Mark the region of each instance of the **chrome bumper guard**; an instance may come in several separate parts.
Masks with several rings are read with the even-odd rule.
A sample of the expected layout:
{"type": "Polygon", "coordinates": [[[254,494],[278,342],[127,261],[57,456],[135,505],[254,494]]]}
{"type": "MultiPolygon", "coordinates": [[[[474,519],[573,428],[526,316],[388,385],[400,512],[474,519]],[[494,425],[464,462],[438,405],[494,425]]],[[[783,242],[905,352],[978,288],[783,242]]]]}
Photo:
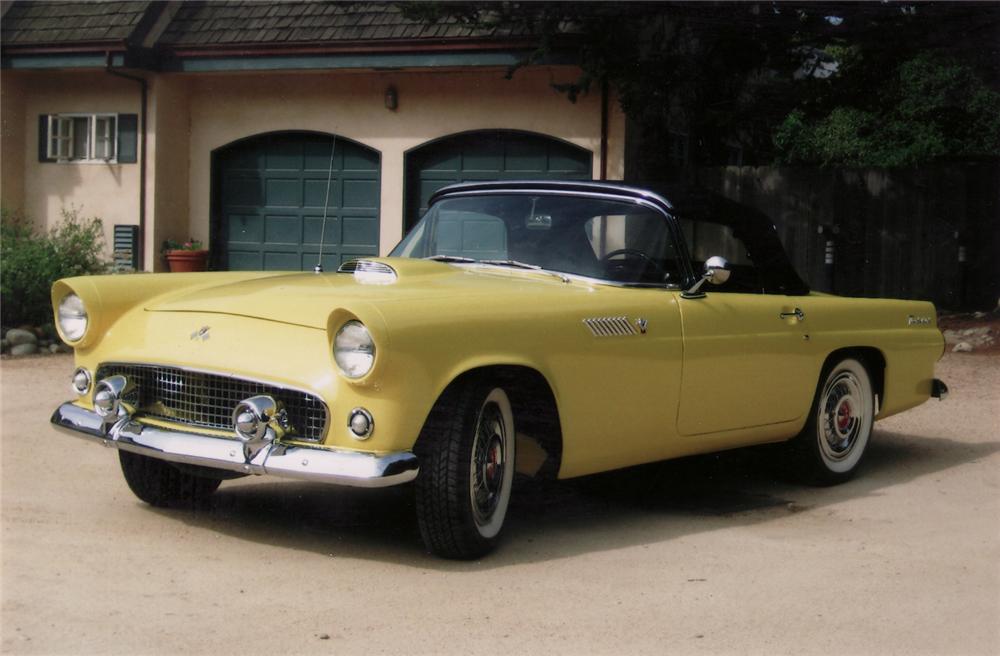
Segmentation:
{"type": "Polygon", "coordinates": [[[268,444],[248,459],[239,440],[221,438],[145,425],[123,416],[109,425],[96,413],[67,402],[61,405],[52,415],[51,424],[63,432],[111,447],[171,462],[201,466],[247,474],[268,475],[347,486],[376,488],[396,485],[412,481],[418,473],[417,457],[408,451],[377,455],[348,450],[286,445],[275,443],[268,444]]]}

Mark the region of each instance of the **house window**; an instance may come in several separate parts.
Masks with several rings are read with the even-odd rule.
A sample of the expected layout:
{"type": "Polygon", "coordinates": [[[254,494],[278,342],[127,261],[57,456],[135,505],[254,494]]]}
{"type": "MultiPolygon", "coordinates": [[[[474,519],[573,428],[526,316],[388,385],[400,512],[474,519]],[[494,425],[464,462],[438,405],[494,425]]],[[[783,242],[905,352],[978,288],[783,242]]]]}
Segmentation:
{"type": "Polygon", "coordinates": [[[97,161],[104,162],[116,161],[117,154],[117,114],[58,114],[48,116],[48,158],[61,162],[97,161]]]}

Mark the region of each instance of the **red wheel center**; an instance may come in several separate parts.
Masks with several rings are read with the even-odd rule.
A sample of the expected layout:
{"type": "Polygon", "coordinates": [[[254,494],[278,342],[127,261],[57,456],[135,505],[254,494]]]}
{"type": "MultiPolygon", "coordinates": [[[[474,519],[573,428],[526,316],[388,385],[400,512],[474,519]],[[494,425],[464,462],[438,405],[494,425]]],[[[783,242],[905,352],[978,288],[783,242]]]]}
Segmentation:
{"type": "Polygon", "coordinates": [[[502,469],[502,461],[501,448],[498,441],[494,441],[488,450],[487,455],[487,459],[485,467],[485,478],[492,489],[495,485],[502,469]]]}
{"type": "Polygon", "coordinates": [[[843,401],[838,407],[836,415],[836,422],[838,430],[842,432],[848,429],[852,420],[852,413],[850,405],[847,401],[843,401]]]}

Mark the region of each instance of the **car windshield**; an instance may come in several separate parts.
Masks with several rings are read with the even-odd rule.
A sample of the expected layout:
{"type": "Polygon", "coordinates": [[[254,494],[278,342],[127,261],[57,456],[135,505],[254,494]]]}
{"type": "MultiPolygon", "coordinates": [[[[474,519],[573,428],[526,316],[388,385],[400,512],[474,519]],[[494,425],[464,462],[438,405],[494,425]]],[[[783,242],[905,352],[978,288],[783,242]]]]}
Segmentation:
{"type": "Polygon", "coordinates": [[[626,284],[649,285],[680,285],[683,279],[667,218],[656,210],[637,203],[571,195],[486,194],[447,198],[434,204],[423,218],[392,252],[393,257],[430,258],[462,264],[482,263],[523,268],[537,268],[626,284]]]}

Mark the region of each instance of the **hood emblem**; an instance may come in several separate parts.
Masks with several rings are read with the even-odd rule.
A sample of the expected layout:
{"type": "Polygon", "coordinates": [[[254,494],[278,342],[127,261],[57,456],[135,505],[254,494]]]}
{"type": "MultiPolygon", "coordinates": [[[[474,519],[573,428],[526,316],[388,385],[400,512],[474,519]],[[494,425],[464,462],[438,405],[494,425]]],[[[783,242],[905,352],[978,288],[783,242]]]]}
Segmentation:
{"type": "Polygon", "coordinates": [[[197,340],[205,341],[210,338],[210,333],[209,335],[210,327],[208,326],[203,326],[198,330],[191,333],[190,338],[192,341],[197,340]]]}

